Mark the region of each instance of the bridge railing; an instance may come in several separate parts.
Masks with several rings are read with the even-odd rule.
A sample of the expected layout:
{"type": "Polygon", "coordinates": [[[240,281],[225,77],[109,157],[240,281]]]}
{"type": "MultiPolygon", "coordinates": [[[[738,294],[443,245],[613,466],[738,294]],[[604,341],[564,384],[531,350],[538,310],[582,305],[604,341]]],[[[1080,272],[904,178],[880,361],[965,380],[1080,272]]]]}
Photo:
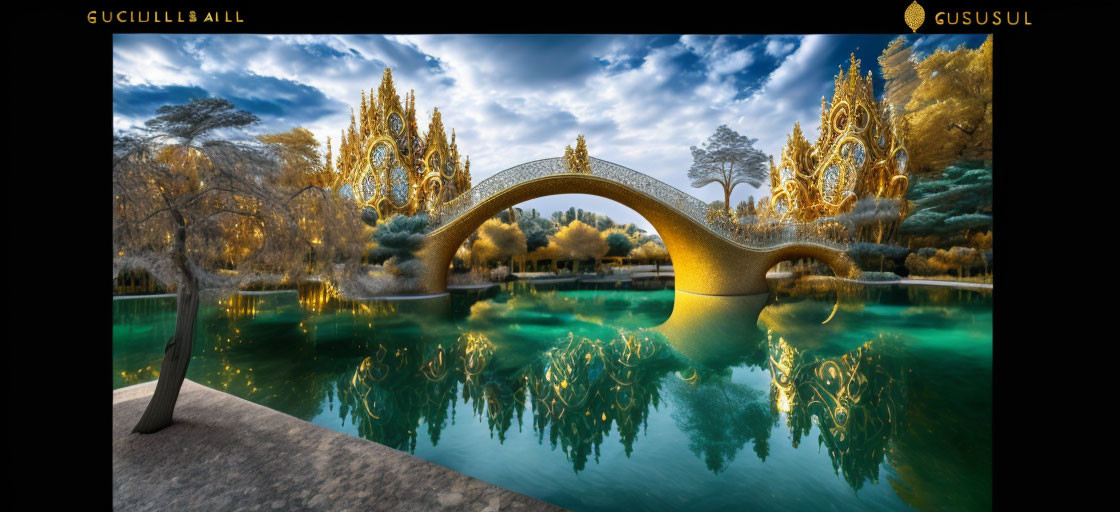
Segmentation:
{"type": "MultiPolygon", "coordinates": [[[[590,175],[625,185],[689,217],[718,235],[735,243],[751,249],[769,249],[796,243],[814,244],[844,250],[847,245],[833,238],[825,227],[813,223],[778,223],[742,225],[724,215],[714,215],[708,204],[672,186],[642,173],[605,160],[590,158],[590,175]]],[[[500,172],[482,181],[454,199],[443,204],[429,217],[429,227],[435,230],[453,221],[479,204],[499,193],[526,182],[546,177],[571,174],[562,158],[550,158],[525,163],[500,172]]]]}

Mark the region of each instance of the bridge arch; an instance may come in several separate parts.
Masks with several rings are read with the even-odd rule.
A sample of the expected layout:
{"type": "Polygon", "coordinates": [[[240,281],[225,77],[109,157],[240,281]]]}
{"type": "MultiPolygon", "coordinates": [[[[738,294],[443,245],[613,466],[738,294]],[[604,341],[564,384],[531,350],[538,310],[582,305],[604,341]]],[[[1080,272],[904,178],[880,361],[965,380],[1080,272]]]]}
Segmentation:
{"type": "Polygon", "coordinates": [[[818,259],[829,265],[837,276],[848,276],[857,271],[839,247],[830,246],[825,240],[798,239],[798,232],[794,231],[787,237],[757,242],[757,247],[750,247],[751,240],[737,239],[706,222],[707,204],[644,174],[594,158],[590,159],[591,173],[569,172],[560,157],[527,163],[496,174],[447,204],[431,218],[433,228],[428,234],[419,254],[425,268],[421,283],[422,293],[440,293],[446,291],[447,271],[457,249],[479,226],[502,210],[535,198],[561,194],[586,194],[604,197],[629,207],[649,221],[661,237],[673,261],[676,290],[703,295],[749,295],[769,292],[765,277],[766,271],[780,261],[802,257],[818,259]]]}

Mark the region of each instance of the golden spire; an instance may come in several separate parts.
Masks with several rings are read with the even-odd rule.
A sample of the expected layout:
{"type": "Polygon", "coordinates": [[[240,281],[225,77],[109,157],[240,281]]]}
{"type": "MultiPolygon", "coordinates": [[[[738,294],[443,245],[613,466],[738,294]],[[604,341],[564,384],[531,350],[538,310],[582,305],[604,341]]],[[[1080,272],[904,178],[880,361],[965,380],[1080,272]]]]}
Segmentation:
{"type": "Polygon", "coordinates": [[[802,223],[824,216],[832,216],[849,212],[860,198],[871,196],[882,198],[904,198],[908,184],[903,165],[898,163],[907,159],[902,142],[895,133],[898,127],[882,110],[883,104],[875,100],[871,72],[861,76],[860,61],[852,51],[848,70],[841,68],[834,78],[835,87],[831,102],[822,96],[820,116],[821,123],[819,138],[810,146],[797,122],[782,149],[780,162],[771,168],[772,204],[783,204],[789,207],[789,218],[802,223]]]}
{"type": "Polygon", "coordinates": [[[400,101],[395,89],[392,78],[392,73],[390,68],[386,68],[384,72],[382,81],[378,90],[378,100],[385,112],[387,112],[394,106],[400,109],[400,101]]]}
{"type": "Polygon", "coordinates": [[[795,141],[805,140],[804,136],[799,126],[799,122],[795,121],[795,125],[793,131],[791,135],[787,136],[787,143],[791,143],[795,141]]]}
{"type": "Polygon", "coordinates": [[[348,142],[346,138],[345,130],[341,130],[340,136],[339,153],[336,162],[336,168],[338,169],[339,173],[345,176],[347,168],[344,161],[344,156],[346,152],[348,142]]]}
{"type": "Polygon", "coordinates": [[[827,133],[829,124],[828,117],[829,109],[827,108],[827,104],[826,97],[822,95],[821,99],[820,118],[820,124],[818,128],[818,133],[827,133]]]}
{"type": "Polygon", "coordinates": [[[425,137],[425,141],[430,148],[434,144],[446,143],[444,142],[446,141],[444,128],[442,124],[441,115],[438,108],[434,108],[429,127],[425,137]]]}
{"type": "Polygon", "coordinates": [[[842,71],[835,76],[835,87],[833,99],[831,104],[836,105],[839,101],[846,100],[854,104],[856,99],[863,100],[873,100],[872,76],[870,70],[866,78],[861,77],[860,72],[860,67],[861,61],[855,57],[854,53],[850,53],[850,67],[846,73],[842,71]]]}
{"type": "Polygon", "coordinates": [[[445,202],[469,188],[470,178],[468,173],[458,171],[458,147],[448,148],[446,134],[439,109],[434,109],[427,138],[420,136],[416,113],[416,96],[414,90],[408,90],[403,103],[397,93],[390,68],[385,68],[379,87],[367,91],[361,90],[359,112],[351,111],[351,125],[341,133],[336,170],[340,184],[345,183],[359,191],[363,205],[375,208],[382,219],[397,213],[411,215],[423,209],[433,213],[445,202]],[[424,171],[425,165],[431,165],[433,173],[424,171]]]}
{"type": "MultiPolygon", "coordinates": [[[[769,174],[771,186],[772,190],[776,189],[780,183],[779,169],[775,166],[773,154],[769,156],[769,174]]],[[[783,157],[787,148],[783,147],[782,149],[783,157]]]]}
{"type": "Polygon", "coordinates": [[[564,158],[569,172],[587,174],[591,173],[589,158],[585,139],[582,134],[577,136],[577,144],[574,150],[569,146],[566,148],[564,158]]]}
{"type": "Polygon", "coordinates": [[[359,110],[359,120],[360,132],[363,138],[367,138],[370,134],[372,125],[369,123],[368,114],[368,105],[364,90],[361,93],[361,98],[359,110]]]}
{"type": "Polygon", "coordinates": [[[380,130],[384,125],[384,106],[377,101],[375,91],[372,87],[369,92],[371,114],[370,112],[371,130],[373,134],[380,134],[380,130]]]}
{"type": "Polygon", "coordinates": [[[850,53],[850,62],[848,82],[849,88],[849,92],[853,92],[855,85],[860,79],[859,67],[860,65],[860,60],[855,57],[854,52],[850,53]]]}
{"type": "Polygon", "coordinates": [[[347,160],[349,142],[348,141],[345,130],[342,130],[340,136],[339,154],[336,161],[337,163],[337,168],[340,173],[344,175],[348,175],[349,168],[349,164],[347,160]]]}
{"type": "MultiPolygon", "coordinates": [[[[415,94],[413,90],[410,90],[410,92],[406,109],[406,115],[408,119],[408,136],[410,141],[414,141],[419,139],[418,127],[418,123],[416,119],[415,94]]],[[[416,159],[422,157],[422,155],[416,155],[416,159]]]]}

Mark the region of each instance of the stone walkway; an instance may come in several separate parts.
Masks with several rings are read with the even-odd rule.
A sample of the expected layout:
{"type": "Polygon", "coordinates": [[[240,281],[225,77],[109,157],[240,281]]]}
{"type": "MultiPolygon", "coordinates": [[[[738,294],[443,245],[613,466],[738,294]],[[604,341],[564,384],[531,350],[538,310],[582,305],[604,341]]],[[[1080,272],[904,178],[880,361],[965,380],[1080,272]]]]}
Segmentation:
{"type": "Polygon", "coordinates": [[[555,511],[562,509],[376,443],[324,428],[187,380],[182,387],[173,425],[155,434],[144,435],[129,433],[145,408],[156,383],[152,382],[114,391],[113,418],[113,510],[183,510],[215,511],[236,510],[344,510],[555,511]]]}
{"type": "Polygon", "coordinates": [[[994,290],[994,285],[990,283],[979,283],[963,281],[957,281],[926,279],[918,279],[904,278],[889,280],[867,280],[843,278],[835,278],[832,276],[808,276],[808,279],[837,279],[841,281],[850,282],[866,285],[904,285],[925,286],[946,287],[966,289],[987,290],[994,290]]]}

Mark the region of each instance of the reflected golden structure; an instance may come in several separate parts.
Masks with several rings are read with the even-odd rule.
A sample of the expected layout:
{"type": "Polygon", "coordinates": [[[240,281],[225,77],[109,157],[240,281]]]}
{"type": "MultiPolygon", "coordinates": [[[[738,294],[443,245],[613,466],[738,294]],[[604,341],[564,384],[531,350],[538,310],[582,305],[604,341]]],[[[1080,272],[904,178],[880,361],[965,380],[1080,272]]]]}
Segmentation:
{"type": "Polygon", "coordinates": [[[252,319],[256,317],[262,306],[267,300],[265,296],[255,293],[242,293],[238,292],[225,299],[218,300],[218,307],[220,312],[228,319],[233,320],[252,319]]]}
{"type": "Polygon", "coordinates": [[[726,366],[745,360],[759,366],[765,361],[754,356],[764,337],[757,325],[759,316],[770,299],[769,294],[762,294],[738,296],[721,296],[699,295],[686,292],[677,292],[674,297],[673,309],[669,319],[653,329],[665,335],[675,350],[694,363],[708,367],[726,366]]]}
{"type": "MultiPolygon", "coordinates": [[[[415,95],[412,91],[402,103],[395,89],[390,68],[386,68],[376,95],[371,89],[368,100],[363,90],[357,116],[352,110],[350,126],[342,133],[332,187],[339,194],[375,211],[378,219],[385,219],[395,214],[412,215],[425,212],[434,212],[441,205],[469,189],[471,185],[469,157],[461,163],[454,130],[448,140],[438,108],[434,109],[427,132],[421,137],[416,119],[415,95]]],[[[332,164],[328,140],[328,167],[332,164]]]]}
{"type": "Polygon", "coordinates": [[[334,284],[328,281],[302,281],[297,283],[298,303],[306,310],[312,313],[318,314],[323,312],[328,305],[339,298],[339,294],[337,289],[334,284]]]}
{"type": "Polygon", "coordinates": [[[331,314],[348,312],[356,318],[360,317],[369,323],[378,318],[423,316],[427,315],[439,317],[445,315],[449,307],[448,297],[444,296],[404,301],[388,300],[378,298],[368,299],[353,299],[342,296],[337,287],[329,281],[304,281],[297,284],[300,307],[313,314],[331,314]]]}
{"type": "Polygon", "coordinates": [[[597,458],[602,441],[616,425],[629,454],[640,428],[659,399],[656,381],[672,370],[685,369],[658,333],[649,331],[622,332],[607,342],[572,336],[545,353],[537,362],[521,368],[497,368],[494,364],[496,348],[485,334],[466,332],[449,348],[438,343],[434,348],[412,347],[413,352],[425,352],[421,358],[409,359],[407,346],[389,350],[381,344],[373,355],[362,361],[338,396],[350,406],[340,407],[340,414],[350,414],[363,435],[398,449],[414,449],[421,417],[428,425],[433,444],[437,441],[453,397],[460,394],[476,416],[485,419],[491,431],[502,441],[515,418],[521,426],[526,408],[532,409],[532,425],[542,440],[547,433],[553,446],[560,445],[577,471],[582,470],[593,453],[597,458]]]}
{"type": "MultiPolygon", "coordinates": [[[[398,309],[375,321],[353,311],[354,323],[328,336],[351,337],[361,361],[349,363],[329,381],[305,385],[297,373],[267,364],[255,369],[244,363],[246,354],[273,352],[279,343],[307,364],[326,364],[314,333],[316,318],[329,314],[351,317],[322,282],[301,285],[298,308],[286,307],[305,334],[276,337],[275,322],[250,322],[219,331],[212,341],[215,356],[198,368],[200,383],[265,403],[283,403],[313,417],[328,395],[332,410],[363,437],[403,450],[415,450],[420,434],[437,444],[459,397],[470,415],[486,424],[492,435],[503,443],[515,421],[520,429],[528,421],[539,440],[560,449],[575,471],[582,471],[616,429],[626,455],[632,453],[642,430],[663,400],[670,401],[673,421],[687,437],[690,449],[713,473],[723,472],[748,445],[761,460],[768,458],[773,427],[784,413],[795,445],[816,426],[836,471],[855,489],[878,477],[878,468],[907,408],[908,378],[892,339],[876,339],[839,355],[793,345],[774,333],[763,335],[755,324],[767,296],[720,297],[679,294],[669,319],[654,329],[620,330],[602,340],[570,334],[540,350],[510,350],[510,340],[490,331],[429,326],[437,301],[378,301],[398,309]],[[770,369],[770,389],[731,376],[737,367],[770,369]],[[419,328],[421,336],[400,336],[419,328]],[[292,394],[310,397],[291,402],[292,394]]],[[[273,317],[272,305],[262,314],[259,302],[238,305],[236,300],[223,306],[233,311],[273,317]]],[[[140,379],[128,372],[121,379],[140,379]]],[[[555,294],[545,294],[549,307],[555,294]]],[[[248,295],[258,300],[276,296],[248,295]]]]}
{"type": "Polygon", "coordinates": [[[879,466],[883,461],[891,437],[899,431],[907,403],[906,371],[897,358],[885,355],[891,344],[881,338],[869,341],[853,351],[837,357],[825,358],[803,352],[789,344],[780,336],[775,339],[772,331],[767,333],[771,379],[771,406],[774,413],[785,413],[793,438],[793,446],[797,447],[802,436],[809,434],[815,423],[819,428],[819,442],[826,446],[834,467],[855,490],[861,489],[866,478],[878,484],[879,466]]]}
{"type": "Polygon", "coordinates": [[[631,454],[643,425],[668,389],[675,408],[674,419],[689,438],[690,448],[716,474],[726,469],[741,448],[752,441],[755,453],[763,461],[769,454],[770,429],[784,413],[795,448],[816,424],[835,470],[856,490],[868,479],[876,482],[890,440],[901,424],[907,405],[907,372],[892,340],[877,338],[838,356],[797,348],[772,332],[763,335],[754,324],[766,297],[711,297],[686,295],[667,321],[654,329],[622,330],[608,341],[570,335],[528,362],[503,366],[501,347],[480,331],[464,331],[452,345],[415,343],[397,346],[381,345],[358,366],[345,386],[339,387],[340,414],[357,424],[363,436],[402,449],[414,449],[420,425],[426,422],[433,443],[437,442],[456,395],[461,397],[475,418],[484,421],[501,443],[515,420],[521,426],[527,409],[536,435],[564,453],[575,471],[582,471],[590,458],[598,459],[601,444],[616,427],[626,454],[631,454]],[[770,394],[729,380],[732,367],[744,365],[771,370],[770,394]]]}
{"type": "Polygon", "coordinates": [[[830,104],[822,96],[820,135],[815,143],[809,144],[797,122],[781,152],[779,163],[770,162],[771,210],[779,219],[806,222],[849,212],[860,199],[867,197],[900,199],[900,215],[904,218],[906,205],[905,197],[909,182],[908,157],[902,136],[891,118],[889,105],[875,101],[870,70],[865,78],[860,76],[859,61],[852,53],[849,71],[836,74],[834,95],[830,104]]]}
{"type": "Polygon", "coordinates": [[[166,293],[174,288],[165,285],[146,271],[142,269],[122,271],[118,276],[114,278],[114,283],[113,296],[122,295],[166,293]]]}

